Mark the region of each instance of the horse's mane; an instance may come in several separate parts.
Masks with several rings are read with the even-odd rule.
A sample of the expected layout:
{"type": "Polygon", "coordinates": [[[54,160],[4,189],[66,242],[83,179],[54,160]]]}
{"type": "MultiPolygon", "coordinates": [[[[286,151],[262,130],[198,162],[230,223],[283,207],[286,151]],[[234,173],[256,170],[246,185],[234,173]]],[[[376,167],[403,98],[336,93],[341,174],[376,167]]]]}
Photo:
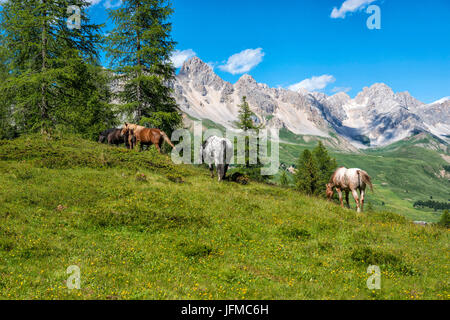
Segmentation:
{"type": "Polygon", "coordinates": [[[330,184],[334,184],[335,181],[334,180],[338,171],[343,168],[346,168],[342,166],[343,167],[340,167],[337,169],[335,171],[332,175],[329,181],[330,184]]]}

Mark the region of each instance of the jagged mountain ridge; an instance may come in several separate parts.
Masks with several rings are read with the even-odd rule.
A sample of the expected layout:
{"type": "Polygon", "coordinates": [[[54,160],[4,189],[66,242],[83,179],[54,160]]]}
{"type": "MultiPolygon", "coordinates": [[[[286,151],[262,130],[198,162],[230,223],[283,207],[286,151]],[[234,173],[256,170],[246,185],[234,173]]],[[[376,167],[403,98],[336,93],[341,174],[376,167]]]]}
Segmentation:
{"type": "Polygon", "coordinates": [[[444,99],[433,104],[427,105],[417,100],[407,92],[395,93],[387,85],[380,83],[365,88],[353,99],[343,92],[330,96],[316,92],[309,92],[303,89],[296,92],[281,88],[271,88],[264,84],[258,83],[249,75],[244,75],[234,84],[225,81],[218,76],[209,65],[195,57],[186,61],[182,67],[173,84],[174,96],[182,111],[197,119],[208,119],[229,128],[233,128],[238,114],[238,109],[242,96],[246,96],[248,103],[260,122],[266,126],[280,129],[284,128],[298,135],[306,135],[330,138],[338,136],[339,142],[345,149],[352,149],[346,141],[347,138],[355,147],[363,148],[369,146],[384,146],[408,137],[418,132],[429,132],[443,139],[447,139],[450,134],[450,100],[444,99]]]}

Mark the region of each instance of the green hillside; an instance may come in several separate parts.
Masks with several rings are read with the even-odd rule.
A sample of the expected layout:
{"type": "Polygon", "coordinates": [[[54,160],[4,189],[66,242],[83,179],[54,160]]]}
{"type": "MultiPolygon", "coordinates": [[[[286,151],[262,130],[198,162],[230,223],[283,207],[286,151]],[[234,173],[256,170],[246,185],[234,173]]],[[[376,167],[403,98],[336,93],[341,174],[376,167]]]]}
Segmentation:
{"type": "Polygon", "coordinates": [[[417,226],[398,214],[385,212],[357,213],[319,199],[306,197],[292,190],[253,182],[245,186],[230,182],[219,183],[209,178],[207,169],[188,166],[174,166],[167,156],[161,156],[153,150],[141,153],[97,144],[74,137],[46,137],[34,135],[0,143],[0,298],[39,299],[368,299],[449,299],[448,264],[449,230],[433,226],[417,226]],[[366,285],[368,265],[379,265],[382,271],[381,290],[369,290],[366,285]],[[65,284],[69,265],[78,265],[81,271],[81,290],[69,291],[65,284]]]}
{"type": "MultiPolygon", "coordinates": [[[[338,162],[338,166],[357,167],[366,170],[373,179],[375,186],[375,193],[369,193],[366,200],[379,210],[389,210],[404,215],[413,220],[422,220],[432,222],[438,221],[442,212],[429,209],[415,209],[412,204],[419,200],[429,200],[431,196],[435,201],[446,202],[450,201],[450,181],[448,177],[441,176],[441,172],[448,163],[444,157],[449,155],[450,147],[445,142],[426,134],[421,134],[396,143],[384,148],[368,149],[358,154],[344,153],[335,150],[331,152],[338,162]]],[[[305,148],[311,149],[315,146],[307,146],[300,144],[280,144],[280,157],[282,162],[288,164],[296,164],[298,158],[305,148]]]]}
{"type": "MultiPolygon", "coordinates": [[[[450,202],[450,172],[444,168],[450,166],[450,147],[448,143],[430,134],[421,133],[390,145],[386,147],[362,150],[358,153],[350,153],[337,149],[335,136],[331,133],[331,139],[324,139],[316,137],[297,135],[283,128],[280,132],[280,162],[288,166],[296,165],[299,157],[305,149],[313,149],[321,139],[337,160],[339,166],[345,166],[349,168],[357,167],[366,170],[372,178],[375,186],[375,193],[369,192],[366,199],[376,210],[387,210],[401,214],[412,220],[419,221],[438,222],[443,211],[435,211],[430,208],[424,208],[418,209],[413,207],[415,202],[420,200],[427,201],[432,197],[434,201],[445,202],[450,202]],[[445,175],[441,175],[444,169],[445,175]]],[[[225,133],[225,128],[208,120],[202,120],[205,129],[217,129],[225,133]]],[[[281,173],[273,177],[277,183],[281,173]]],[[[293,184],[293,176],[289,173],[289,179],[293,184]]]]}

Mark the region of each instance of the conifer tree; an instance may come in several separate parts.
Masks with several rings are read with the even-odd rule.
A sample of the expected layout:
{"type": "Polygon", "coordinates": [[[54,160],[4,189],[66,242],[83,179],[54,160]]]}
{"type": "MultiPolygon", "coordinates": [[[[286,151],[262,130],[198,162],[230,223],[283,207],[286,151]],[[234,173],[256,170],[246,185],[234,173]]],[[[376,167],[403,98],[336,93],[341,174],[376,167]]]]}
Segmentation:
{"type": "Polygon", "coordinates": [[[323,145],[322,141],[319,141],[318,145],[313,151],[313,155],[317,161],[318,173],[317,189],[320,194],[325,194],[321,191],[325,189],[325,185],[328,183],[330,178],[336,169],[337,168],[337,164],[336,160],[329,155],[327,150],[323,145]]]}
{"type": "Polygon", "coordinates": [[[118,98],[122,104],[122,111],[137,123],[145,124],[162,129],[168,133],[182,122],[175,100],[171,95],[170,83],[173,79],[175,70],[170,60],[175,44],[171,37],[172,26],[169,20],[173,12],[170,3],[166,0],[126,0],[120,8],[108,12],[116,27],[109,34],[106,40],[106,45],[107,56],[120,84],[121,89],[118,93],[118,98]]]}
{"type": "Polygon", "coordinates": [[[296,180],[296,189],[308,195],[315,195],[318,188],[319,174],[317,162],[315,158],[311,152],[307,148],[302,154],[299,159],[297,171],[295,176],[296,180]]]}
{"type": "Polygon", "coordinates": [[[295,176],[297,189],[309,195],[325,196],[325,187],[337,167],[337,163],[335,159],[330,157],[327,150],[320,140],[318,146],[313,151],[305,150],[299,160],[297,171],[295,176]]]}
{"type": "MultiPolygon", "coordinates": [[[[8,105],[7,101],[4,96],[0,94],[0,139],[11,138],[14,136],[15,131],[12,125],[12,113],[11,106],[8,105]]],[[[6,50],[0,41],[0,84],[5,82],[9,78],[8,69],[8,55],[6,50]]]]}
{"type": "Polygon", "coordinates": [[[237,128],[238,128],[246,132],[250,130],[256,130],[256,131],[260,129],[260,126],[255,125],[253,119],[255,115],[251,110],[247,101],[247,97],[243,95],[242,100],[242,104],[237,106],[239,107],[238,116],[238,120],[236,123],[237,128]]]}
{"type": "Polygon", "coordinates": [[[244,134],[246,134],[245,141],[245,164],[242,169],[245,169],[241,171],[243,171],[254,179],[260,181],[269,179],[270,177],[261,175],[260,171],[263,166],[259,157],[260,143],[258,135],[259,135],[259,131],[262,127],[262,125],[257,125],[253,120],[256,116],[251,110],[247,100],[246,96],[243,96],[241,105],[238,105],[239,110],[238,113],[238,121],[235,122],[235,126],[239,129],[243,130],[244,134]],[[256,146],[250,143],[250,139],[248,134],[256,134],[256,146]],[[250,156],[251,152],[256,154],[256,164],[250,164],[250,156]]]}
{"type": "Polygon", "coordinates": [[[0,13],[1,41],[9,55],[8,66],[10,76],[6,82],[0,84],[0,94],[4,97],[6,108],[13,108],[14,122],[20,132],[39,130],[44,131],[57,127],[64,127],[73,120],[62,111],[71,107],[72,115],[78,111],[85,115],[87,105],[91,103],[89,108],[95,113],[98,105],[80,97],[94,96],[98,92],[97,87],[84,85],[92,76],[92,72],[99,72],[99,68],[90,69],[91,73],[84,78],[76,73],[77,69],[86,67],[85,64],[95,65],[98,57],[97,46],[101,38],[99,33],[101,26],[91,23],[85,9],[91,4],[86,0],[7,0],[2,5],[2,9],[0,13]],[[80,13],[81,23],[80,28],[69,29],[67,23],[68,14],[67,10],[69,6],[77,6],[81,9],[80,13]]]}

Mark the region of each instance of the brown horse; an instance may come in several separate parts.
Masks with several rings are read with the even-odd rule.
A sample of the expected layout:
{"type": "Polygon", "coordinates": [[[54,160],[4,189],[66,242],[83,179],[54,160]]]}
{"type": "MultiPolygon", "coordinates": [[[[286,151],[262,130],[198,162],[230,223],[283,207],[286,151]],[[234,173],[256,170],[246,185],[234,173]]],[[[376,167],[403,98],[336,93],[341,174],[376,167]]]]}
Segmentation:
{"type": "Polygon", "coordinates": [[[107,142],[110,145],[114,145],[119,146],[119,145],[124,143],[128,148],[128,138],[130,138],[126,135],[122,135],[121,129],[112,128],[101,133],[100,133],[98,142],[101,143],[107,142]]]}
{"type": "Polygon", "coordinates": [[[122,130],[123,135],[129,134],[130,139],[132,143],[130,144],[132,149],[134,149],[134,145],[138,143],[140,144],[140,151],[142,151],[144,145],[150,146],[154,144],[160,154],[161,152],[161,146],[165,140],[173,149],[175,147],[166,134],[166,133],[158,129],[151,129],[136,125],[132,124],[125,123],[125,124],[122,130]]]}
{"type": "Polygon", "coordinates": [[[333,189],[336,188],[339,195],[339,199],[342,207],[344,207],[342,194],[342,190],[346,192],[346,202],[348,207],[350,207],[349,202],[349,192],[351,191],[357,206],[357,212],[362,212],[364,205],[364,199],[366,187],[368,184],[373,192],[373,187],[370,176],[363,170],[355,168],[351,169],[348,169],[344,167],[340,167],[332,176],[330,182],[326,185],[327,189],[326,193],[328,198],[330,201],[334,193],[333,189]],[[360,199],[359,199],[357,191],[359,188],[360,194],[360,199]]]}

